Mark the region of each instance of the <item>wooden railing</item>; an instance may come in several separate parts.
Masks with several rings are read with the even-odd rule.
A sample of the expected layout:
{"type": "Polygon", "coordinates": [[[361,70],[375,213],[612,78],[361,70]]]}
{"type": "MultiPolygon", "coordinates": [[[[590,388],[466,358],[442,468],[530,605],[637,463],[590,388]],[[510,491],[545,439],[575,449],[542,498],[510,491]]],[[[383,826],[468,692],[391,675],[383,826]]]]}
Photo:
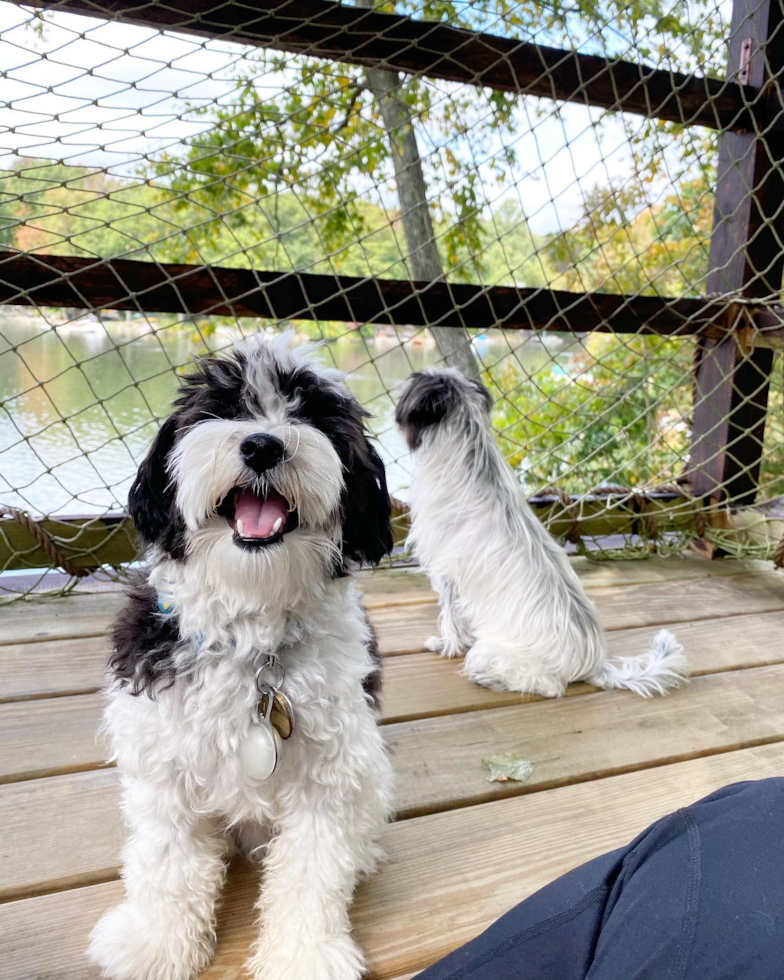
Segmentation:
{"type": "Polygon", "coordinates": [[[683,479],[690,495],[714,503],[725,498],[747,503],[755,500],[774,348],[784,344],[784,310],[779,304],[784,263],[784,117],[778,80],[784,68],[784,33],[778,0],[734,0],[726,79],[699,77],[537,45],[323,0],[243,0],[237,4],[197,0],[131,5],[113,0],[24,0],[24,6],[72,13],[428,76],[722,130],[706,299],[578,293],[551,290],[341,277],[289,272],[165,264],[116,259],[112,261],[0,252],[0,302],[193,314],[217,314],[483,328],[589,331],[695,337],[697,348],[691,454],[683,479]]]}

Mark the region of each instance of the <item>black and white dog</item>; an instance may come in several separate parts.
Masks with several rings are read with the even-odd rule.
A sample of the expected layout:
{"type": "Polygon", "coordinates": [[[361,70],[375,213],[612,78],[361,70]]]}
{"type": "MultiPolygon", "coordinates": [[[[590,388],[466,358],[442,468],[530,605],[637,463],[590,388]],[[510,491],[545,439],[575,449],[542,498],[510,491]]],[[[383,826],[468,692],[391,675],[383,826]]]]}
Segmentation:
{"type": "Polygon", "coordinates": [[[124,816],[132,833],[122,856],[126,900],[101,918],[91,937],[90,955],[114,980],[189,980],[208,964],[214,947],[215,908],[230,846],[237,840],[263,864],[259,933],[247,969],[257,980],[354,980],[363,973],[363,957],[350,932],[348,908],[358,876],[370,872],[378,855],[376,842],[391,806],[391,768],[376,722],[379,664],[373,637],[347,570],[353,562],[375,563],[391,549],[390,510],[383,464],[366,437],[363,410],[337,377],[283,338],[240,345],[231,357],[203,359],[181,383],[173,414],[163,424],[133,484],[128,506],[151,562],[115,627],[105,722],[122,779],[124,816]]]}
{"type": "Polygon", "coordinates": [[[556,697],[562,695],[568,683],[581,679],[603,688],[627,688],[643,696],[664,692],[687,678],[687,665],[681,647],[667,630],[658,632],[648,653],[614,662],[608,661],[605,638],[596,613],[566,555],[533,513],[513,472],[496,443],[490,419],[492,397],[480,382],[467,379],[454,369],[430,369],[412,376],[399,399],[395,417],[415,457],[409,542],[440,595],[440,636],[430,639],[429,648],[448,657],[465,656],[465,674],[484,686],[556,697]]]}

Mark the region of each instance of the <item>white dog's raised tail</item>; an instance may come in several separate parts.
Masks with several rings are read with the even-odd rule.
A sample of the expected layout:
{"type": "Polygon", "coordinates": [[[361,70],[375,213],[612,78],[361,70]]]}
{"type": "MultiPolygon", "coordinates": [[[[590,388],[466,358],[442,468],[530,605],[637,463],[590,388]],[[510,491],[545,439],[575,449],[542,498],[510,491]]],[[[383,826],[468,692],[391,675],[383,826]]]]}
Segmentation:
{"type": "Polygon", "coordinates": [[[614,661],[608,660],[603,663],[599,672],[587,682],[604,689],[627,689],[642,697],[662,695],[686,682],[689,676],[688,662],[682,646],[671,632],[663,628],[656,634],[648,651],[642,654],[614,661]]]}

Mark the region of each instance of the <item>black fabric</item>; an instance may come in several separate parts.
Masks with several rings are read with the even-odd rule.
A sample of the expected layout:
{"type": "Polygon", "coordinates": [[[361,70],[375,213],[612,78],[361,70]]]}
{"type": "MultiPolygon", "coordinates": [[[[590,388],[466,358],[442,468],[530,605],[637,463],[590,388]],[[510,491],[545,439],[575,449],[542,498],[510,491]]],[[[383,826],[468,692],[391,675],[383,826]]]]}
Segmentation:
{"type": "Polygon", "coordinates": [[[418,976],[418,980],[780,980],[784,969],[784,778],[734,784],[655,823],[626,847],[607,854],[572,871],[517,906],[476,939],[418,976]]]}

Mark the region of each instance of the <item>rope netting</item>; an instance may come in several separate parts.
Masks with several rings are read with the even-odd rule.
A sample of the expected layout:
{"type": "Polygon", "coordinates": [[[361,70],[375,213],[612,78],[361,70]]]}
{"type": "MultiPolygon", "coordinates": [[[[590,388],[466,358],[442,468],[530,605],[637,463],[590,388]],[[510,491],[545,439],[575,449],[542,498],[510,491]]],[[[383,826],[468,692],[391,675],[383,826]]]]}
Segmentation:
{"type": "MultiPolygon", "coordinates": [[[[719,146],[735,115],[768,151],[765,168],[736,195],[735,211],[757,202],[764,171],[781,180],[775,127],[748,109],[758,96],[724,83],[734,23],[731,3],[720,0],[523,0],[385,2],[374,11],[432,23],[396,60],[375,21],[360,19],[373,0],[355,0],[353,34],[321,27],[323,3],[118,3],[65,0],[31,8],[0,1],[0,507],[11,508],[0,521],[0,595],[70,589],[75,576],[43,574],[56,559],[28,524],[35,521],[62,559],[115,579],[133,544],[122,516],[137,462],[167,411],[178,376],[198,353],[226,351],[239,337],[291,328],[300,341],[326,341],[322,356],[344,371],[351,389],[369,410],[394,497],[405,503],[412,463],[392,418],[397,393],[412,370],[447,361],[484,380],[494,395],[493,419],[500,444],[542,519],[578,552],[617,557],[680,552],[692,541],[731,554],[770,558],[784,529],[776,498],[784,492],[784,424],[780,355],[774,351],[782,279],[774,206],[746,224],[778,247],[747,249],[747,239],[719,248],[711,234],[719,179],[719,146]],[[567,85],[557,56],[526,64],[532,82],[498,83],[520,43],[597,58],[608,72],[567,85]],[[622,98],[610,68],[622,60],[638,66],[638,83],[622,98]],[[741,338],[729,376],[716,372],[730,333],[741,338]],[[689,481],[696,468],[720,475],[707,496],[689,481]],[[476,31],[515,43],[503,48],[481,42],[482,58],[468,44],[476,31]],[[231,269],[274,273],[257,284],[259,299],[231,269]],[[643,80],[654,69],[670,80],[666,97],[643,80]],[[445,282],[443,313],[432,313],[432,282],[445,282]],[[463,29],[439,61],[445,26],[463,29]],[[733,268],[739,257],[754,266],[739,282],[733,268]],[[698,434],[695,421],[700,405],[711,407],[698,434]],[[189,287],[192,270],[209,273],[189,287]],[[408,282],[405,303],[394,289],[408,282]]],[[[766,75],[777,74],[776,35],[754,41],[766,75]]]]}

